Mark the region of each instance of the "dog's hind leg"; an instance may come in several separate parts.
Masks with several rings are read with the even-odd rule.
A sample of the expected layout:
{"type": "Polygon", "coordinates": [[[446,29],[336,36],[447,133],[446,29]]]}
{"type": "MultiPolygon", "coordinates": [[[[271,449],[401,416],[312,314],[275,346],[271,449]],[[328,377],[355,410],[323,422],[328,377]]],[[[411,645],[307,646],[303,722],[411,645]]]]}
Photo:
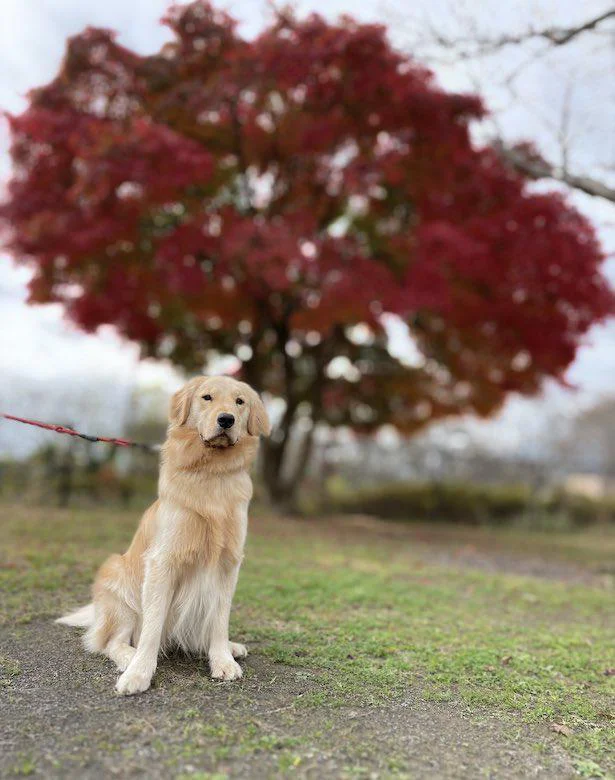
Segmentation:
{"type": "Polygon", "coordinates": [[[136,652],[136,648],[131,645],[130,642],[133,636],[136,622],[136,616],[132,612],[132,616],[127,614],[126,618],[119,627],[118,632],[110,639],[105,648],[104,652],[116,665],[119,671],[122,672],[126,670],[136,652]]]}
{"type": "Polygon", "coordinates": [[[101,568],[94,587],[94,621],[84,638],[84,644],[89,651],[106,655],[115,663],[120,671],[124,671],[132,659],[135,649],[130,643],[136,633],[138,616],[127,600],[132,598],[122,556],[114,555],[109,558],[101,568]]]}
{"type": "Polygon", "coordinates": [[[229,645],[231,653],[235,659],[241,658],[245,658],[248,654],[248,650],[245,645],[238,643],[230,641],[229,645]]]}
{"type": "Polygon", "coordinates": [[[84,638],[85,647],[91,652],[103,654],[110,658],[117,666],[120,671],[124,671],[132,659],[136,649],[129,644],[135,633],[137,622],[137,615],[127,604],[122,602],[118,597],[110,593],[103,593],[96,600],[96,615],[95,622],[87,632],[84,638]]]}

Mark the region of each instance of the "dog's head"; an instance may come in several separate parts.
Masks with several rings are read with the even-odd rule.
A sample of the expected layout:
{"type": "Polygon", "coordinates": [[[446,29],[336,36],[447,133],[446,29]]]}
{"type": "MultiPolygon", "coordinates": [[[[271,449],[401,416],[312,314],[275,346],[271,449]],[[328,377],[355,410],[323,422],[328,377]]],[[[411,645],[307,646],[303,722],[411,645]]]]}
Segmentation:
{"type": "Polygon", "coordinates": [[[170,428],[178,428],[182,427],[194,429],[198,434],[204,447],[216,449],[225,449],[236,445],[243,437],[250,436],[269,435],[270,425],[266,410],[258,394],[247,384],[225,376],[210,377],[200,376],[191,380],[174,395],[171,401],[169,418],[170,428]]]}

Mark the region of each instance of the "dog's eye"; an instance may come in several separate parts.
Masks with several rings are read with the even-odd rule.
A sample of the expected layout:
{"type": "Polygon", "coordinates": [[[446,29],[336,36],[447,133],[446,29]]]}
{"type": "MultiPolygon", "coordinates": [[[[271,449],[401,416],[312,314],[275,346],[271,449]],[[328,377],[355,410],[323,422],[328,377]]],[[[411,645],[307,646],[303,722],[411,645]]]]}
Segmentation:
{"type": "Polygon", "coordinates": [[[206,394],[202,396],[203,400],[207,401],[211,401],[212,400],[212,396],[210,394],[206,394]]]}
{"type": "Polygon", "coordinates": [[[239,398],[236,399],[236,404],[238,405],[242,405],[244,403],[243,399],[239,398]]]}

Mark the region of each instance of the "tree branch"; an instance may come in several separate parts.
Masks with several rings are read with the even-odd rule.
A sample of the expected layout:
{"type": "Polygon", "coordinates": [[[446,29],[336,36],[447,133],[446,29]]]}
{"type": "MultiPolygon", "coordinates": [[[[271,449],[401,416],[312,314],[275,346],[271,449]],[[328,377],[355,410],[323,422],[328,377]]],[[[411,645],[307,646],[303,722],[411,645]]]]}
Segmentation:
{"type": "Polygon", "coordinates": [[[578,26],[570,28],[553,28],[540,31],[533,35],[548,39],[555,45],[560,46],[565,44],[574,38],[583,33],[594,29],[605,20],[615,17],[615,9],[612,9],[578,26]]]}
{"type": "Polygon", "coordinates": [[[559,169],[545,161],[530,160],[523,152],[506,146],[499,141],[495,146],[501,157],[515,169],[535,180],[547,178],[561,182],[573,188],[595,197],[600,197],[615,203],[615,189],[591,177],[572,174],[559,169]]]}
{"type": "Polygon", "coordinates": [[[240,184],[245,202],[244,206],[246,213],[253,215],[256,211],[253,204],[252,192],[248,177],[248,167],[245,155],[242,133],[243,130],[241,121],[238,114],[237,103],[229,99],[228,104],[232,122],[233,138],[239,166],[240,184]]]}
{"type": "Polygon", "coordinates": [[[504,35],[498,38],[481,37],[477,36],[471,39],[466,38],[450,39],[433,30],[432,31],[437,43],[448,48],[456,48],[466,46],[472,46],[472,51],[458,52],[459,57],[468,58],[493,53],[504,47],[511,45],[518,45],[533,39],[547,40],[552,46],[562,46],[584,33],[595,29],[610,18],[615,18],[615,7],[574,27],[552,27],[540,29],[529,28],[523,32],[516,34],[504,35]]]}

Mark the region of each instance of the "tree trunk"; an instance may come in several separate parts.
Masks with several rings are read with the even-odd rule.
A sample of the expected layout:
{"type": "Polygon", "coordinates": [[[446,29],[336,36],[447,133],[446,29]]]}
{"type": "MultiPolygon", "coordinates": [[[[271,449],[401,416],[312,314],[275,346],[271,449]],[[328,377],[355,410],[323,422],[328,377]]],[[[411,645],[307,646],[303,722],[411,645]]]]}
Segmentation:
{"type": "Polygon", "coordinates": [[[276,322],[265,314],[265,321],[269,321],[272,331],[275,335],[275,348],[268,347],[265,361],[259,344],[260,334],[251,340],[252,358],[243,365],[244,379],[258,388],[263,386],[263,377],[269,367],[273,351],[279,360],[278,365],[282,370],[286,408],[280,421],[273,431],[271,437],[262,442],[261,463],[261,476],[270,499],[275,506],[286,512],[295,513],[298,490],[309,463],[313,442],[314,429],[322,407],[322,389],[325,362],[324,345],[317,346],[313,352],[313,374],[297,374],[295,361],[287,352],[286,346],[291,334],[288,322],[289,310],[285,319],[276,322]],[[297,422],[297,413],[302,404],[308,403],[311,408],[311,427],[305,435],[291,464],[288,458],[292,432],[297,422]]]}

